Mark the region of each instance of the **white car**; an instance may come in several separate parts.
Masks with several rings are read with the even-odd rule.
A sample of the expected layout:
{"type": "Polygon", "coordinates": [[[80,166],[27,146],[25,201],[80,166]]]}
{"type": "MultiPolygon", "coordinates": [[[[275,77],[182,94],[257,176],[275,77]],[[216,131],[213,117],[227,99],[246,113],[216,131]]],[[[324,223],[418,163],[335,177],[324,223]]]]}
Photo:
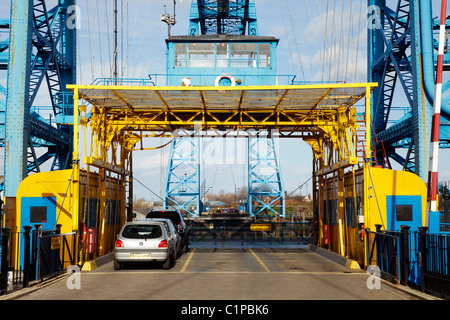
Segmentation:
{"type": "Polygon", "coordinates": [[[176,243],[175,248],[176,246],[176,257],[178,258],[181,256],[182,252],[182,239],[180,235],[175,227],[173,223],[170,219],[160,218],[147,218],[139,221],[159,221],[164,223],[168,232],[169,232],[169,237],[171,237],[176,243]]]}
{"type": "Polygon", "coordinates": [[[127,222],[121,230],[116,239],[114,254],[114,270],[120,270],[126,263],[135,262],[153,262],[162,263],[163,269],[170,269],[177,255],[176,248],[176,242],[170,235],[163,221],[143,220],[138,221],[127,222]]]}

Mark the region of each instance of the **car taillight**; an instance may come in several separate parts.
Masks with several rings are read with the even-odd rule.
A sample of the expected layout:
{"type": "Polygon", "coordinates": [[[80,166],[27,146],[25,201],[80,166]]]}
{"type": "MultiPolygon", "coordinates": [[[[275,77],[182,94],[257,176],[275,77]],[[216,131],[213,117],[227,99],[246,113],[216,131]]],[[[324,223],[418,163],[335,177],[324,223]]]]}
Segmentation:
{"type": "Polygon", "coordinates": [[[124,247],[124,245],[123,241],[120,240],[116,240],[115,246],[119,248],[124,247]]]}
{"type": "Polygon", "coordinates": [[[167,240],[163,240],[159,243],[158,247],[160,248],[164,248],[168,246],[167,240]]]}
{"type": "Polygon", "coordinates": [[[183,228],[183,226],[181,222],[178,224],[178,230],[182,230],[183,228]]]}

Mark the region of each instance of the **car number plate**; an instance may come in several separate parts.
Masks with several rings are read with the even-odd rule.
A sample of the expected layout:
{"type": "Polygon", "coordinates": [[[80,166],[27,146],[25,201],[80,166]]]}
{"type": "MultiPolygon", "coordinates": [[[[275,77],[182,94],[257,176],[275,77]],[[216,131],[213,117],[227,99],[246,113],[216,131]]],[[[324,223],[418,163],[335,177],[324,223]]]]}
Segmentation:
{"type": "Polygon", "coordinates": [[[151,254],[149,253],[133,253],[135,254],[131,254],[131,258],[150,258],[151,256],[151,254]]]}

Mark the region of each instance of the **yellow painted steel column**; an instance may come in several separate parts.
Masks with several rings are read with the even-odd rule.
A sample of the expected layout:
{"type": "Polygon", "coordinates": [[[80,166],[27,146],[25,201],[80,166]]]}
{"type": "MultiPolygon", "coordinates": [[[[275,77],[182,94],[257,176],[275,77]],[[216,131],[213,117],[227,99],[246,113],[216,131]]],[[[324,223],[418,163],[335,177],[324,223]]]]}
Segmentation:
{"type": "MultiPolygon", "coordinates": [[[[319,207],[319,225],[320,245],[321,247],[325,247],[326,242],[326,238],[325,240],[327,234],[325,234],[324,230],[326,223],[326,214],[324,206],[324,180],[323,175],[319,176],[319,207]]],[[[329,235],[329,231],[328,229],[328,233],[329,235]]],[[[329,243],[326,244],[329,245],[329,243]]]]}
{"type": "Polygon", "coordinates": [[[312,167],[313,167],[312,189],[313,201],[313,218],[314,216],[313,223],[313,231],[315,235],[314,241],[315,240],[314,244],[318,246],[321,246],[322,236],[321,229],[320,212],[316,212],[319,205],[319,195],[318,191],[319,187],[318,177],[316,174],[316,167],[315,154],[313,153],[312,167]]]}
{"type": "MultiPolygon", "coordinates": [[[[371,109],[370,111],[371,103],[371,91],[369,86],[367,86],[366,89],[365,113],[366,131],[366,153],[364,161],[364,179],[363,183],[364,193],[364,228],[368,228],[370,224],[369,217],[369,179],[370,181],[369,172],[369,168],[371,160],[371,109]]],[[[368,238],[366,233],[364,233],[364,249],[365,263],[367,267],[369,264],[367,253],[367,244],[368,238]]]]}
{"type": "Polygon", "coordinates": [[[313,183],[315,183],[314,188],[313,194],[315,195],[314,200],[314,209],[315,211],[319,208],[317,220],[317,230],[318,234],[317,239],[317,245],[321,247],[325,247],[324,221],[325,217],[324,216],[324,210],[323,205],[324,201],[323,196],[324,189],[323,187],[324,183],[322,175],[317,175],[316,173],[319,169],[317,163],[319,162],[315,160],[316,156],[313,152],[313,165],[314,179],[313,183]]]}
{"type": "Polygon", "coordinates": [[[79,89],[75,88],[73,97],[74,103],[74,117],[73,156],[73,178],[72,185],[73,189],[72,208],[72,230],[79,230],[79,208],[80,186],[79,188],[80,172],[79,154],[78,145],[78,140],[79,110],[79,95],[78,90],[79,89]]]}
{"type": "Polygon", "coordinates": [[[103,256],[106,252],[105,248],[106,244],[105,222],[106,216],[106,183],[107,177],[105,168],[99,168],[99,177],[100,197],[99,202],[100,200],[99,221],[99,237],[98,241],[99,247],[99,256],[103,256]]]}
{"type": "MultiPolygon", "coordinates": [[[[99,168],[99,204],[100,202],[99,211],[99,225],[98,240],[97,242],[99,251],[99,256],[106,254],[105,245],[106,236],[105,231],[106,205],[106,184],[107,177],[106,170],[103,166],[103,168],[99,168]]],[[[102,111],[101,116],[101,124],[102,128],[101,133],[99,138],[100,142],[100,159],[103,161],[108,162],[108,149],[106,145],[107,135],[107,117],[105,111],[102,111]]]]}
{"type": "MultiPolygon", "coordinates": [[[[127,177],[124,173],[123,175],[120,175],[120,201],[121,205],[120,207],[118,227],[119,228],[125,223],[126,219],[126,189],[127,177]]],[[[121,150],[120,163],[121,167],[126,168],[126,164],[127,154],[124,148],[122,147],[121,146],[121,150]]],[[[118,230],[117,230],[116,234],[120,231],[118,230]]]]}
{"type": "Polygon", "coordinates": [[[133,153],[134,152],[130,151],[129,158],[130,163],[129,164],[129,185],[128,204],[128,214],[127,219],[128,221],[132,221],[133,211],[133,196],[134,198],[133,189],[133,153]]]}
{"type": "Polygon", "coordinates": [[[370,109],[371,105],[371,93],[370,86],[367,86],[366,89],[365,113],[366,117],[365,116],[366,130],[366,158],[369,159],[371,158],[371,152],[372,154],[371,147],[371,113],[370,109]]]}
{"type": "Polygon", "coordinates": [[[344,235],[346,232],[346,227],[347,227],[345,219],[344,196],[344,170],[340,168],[337,172],[338,192],[338,200],[339,230],[339,237],[340,249],[340,253],[342,256],[346,256],[346,250],[344,242],[344,235]]]}

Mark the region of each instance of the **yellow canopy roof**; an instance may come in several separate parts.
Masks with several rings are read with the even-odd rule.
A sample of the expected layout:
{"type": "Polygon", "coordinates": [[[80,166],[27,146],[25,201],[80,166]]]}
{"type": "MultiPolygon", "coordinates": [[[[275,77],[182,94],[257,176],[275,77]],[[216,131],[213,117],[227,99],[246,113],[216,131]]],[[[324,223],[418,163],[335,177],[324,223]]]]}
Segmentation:
{"type": "Polygon", "coordinates": [[[205,108],[209,110],[260,110],[267,109],[308,111],[336,109],[342,107],[349,107],[353,105],[365,96],[367,89],[371,89],[377,85],[368,83],[360,84],[341,84],[307,85],[240,87],[170,87],[142,86],[94,86],[72,85],[67,87],[72,90],[78,89],[79,97],[98,107],[105,107],[115,109],[132,107],[135,111],[154,110],[197,110],[205,108]]]}

